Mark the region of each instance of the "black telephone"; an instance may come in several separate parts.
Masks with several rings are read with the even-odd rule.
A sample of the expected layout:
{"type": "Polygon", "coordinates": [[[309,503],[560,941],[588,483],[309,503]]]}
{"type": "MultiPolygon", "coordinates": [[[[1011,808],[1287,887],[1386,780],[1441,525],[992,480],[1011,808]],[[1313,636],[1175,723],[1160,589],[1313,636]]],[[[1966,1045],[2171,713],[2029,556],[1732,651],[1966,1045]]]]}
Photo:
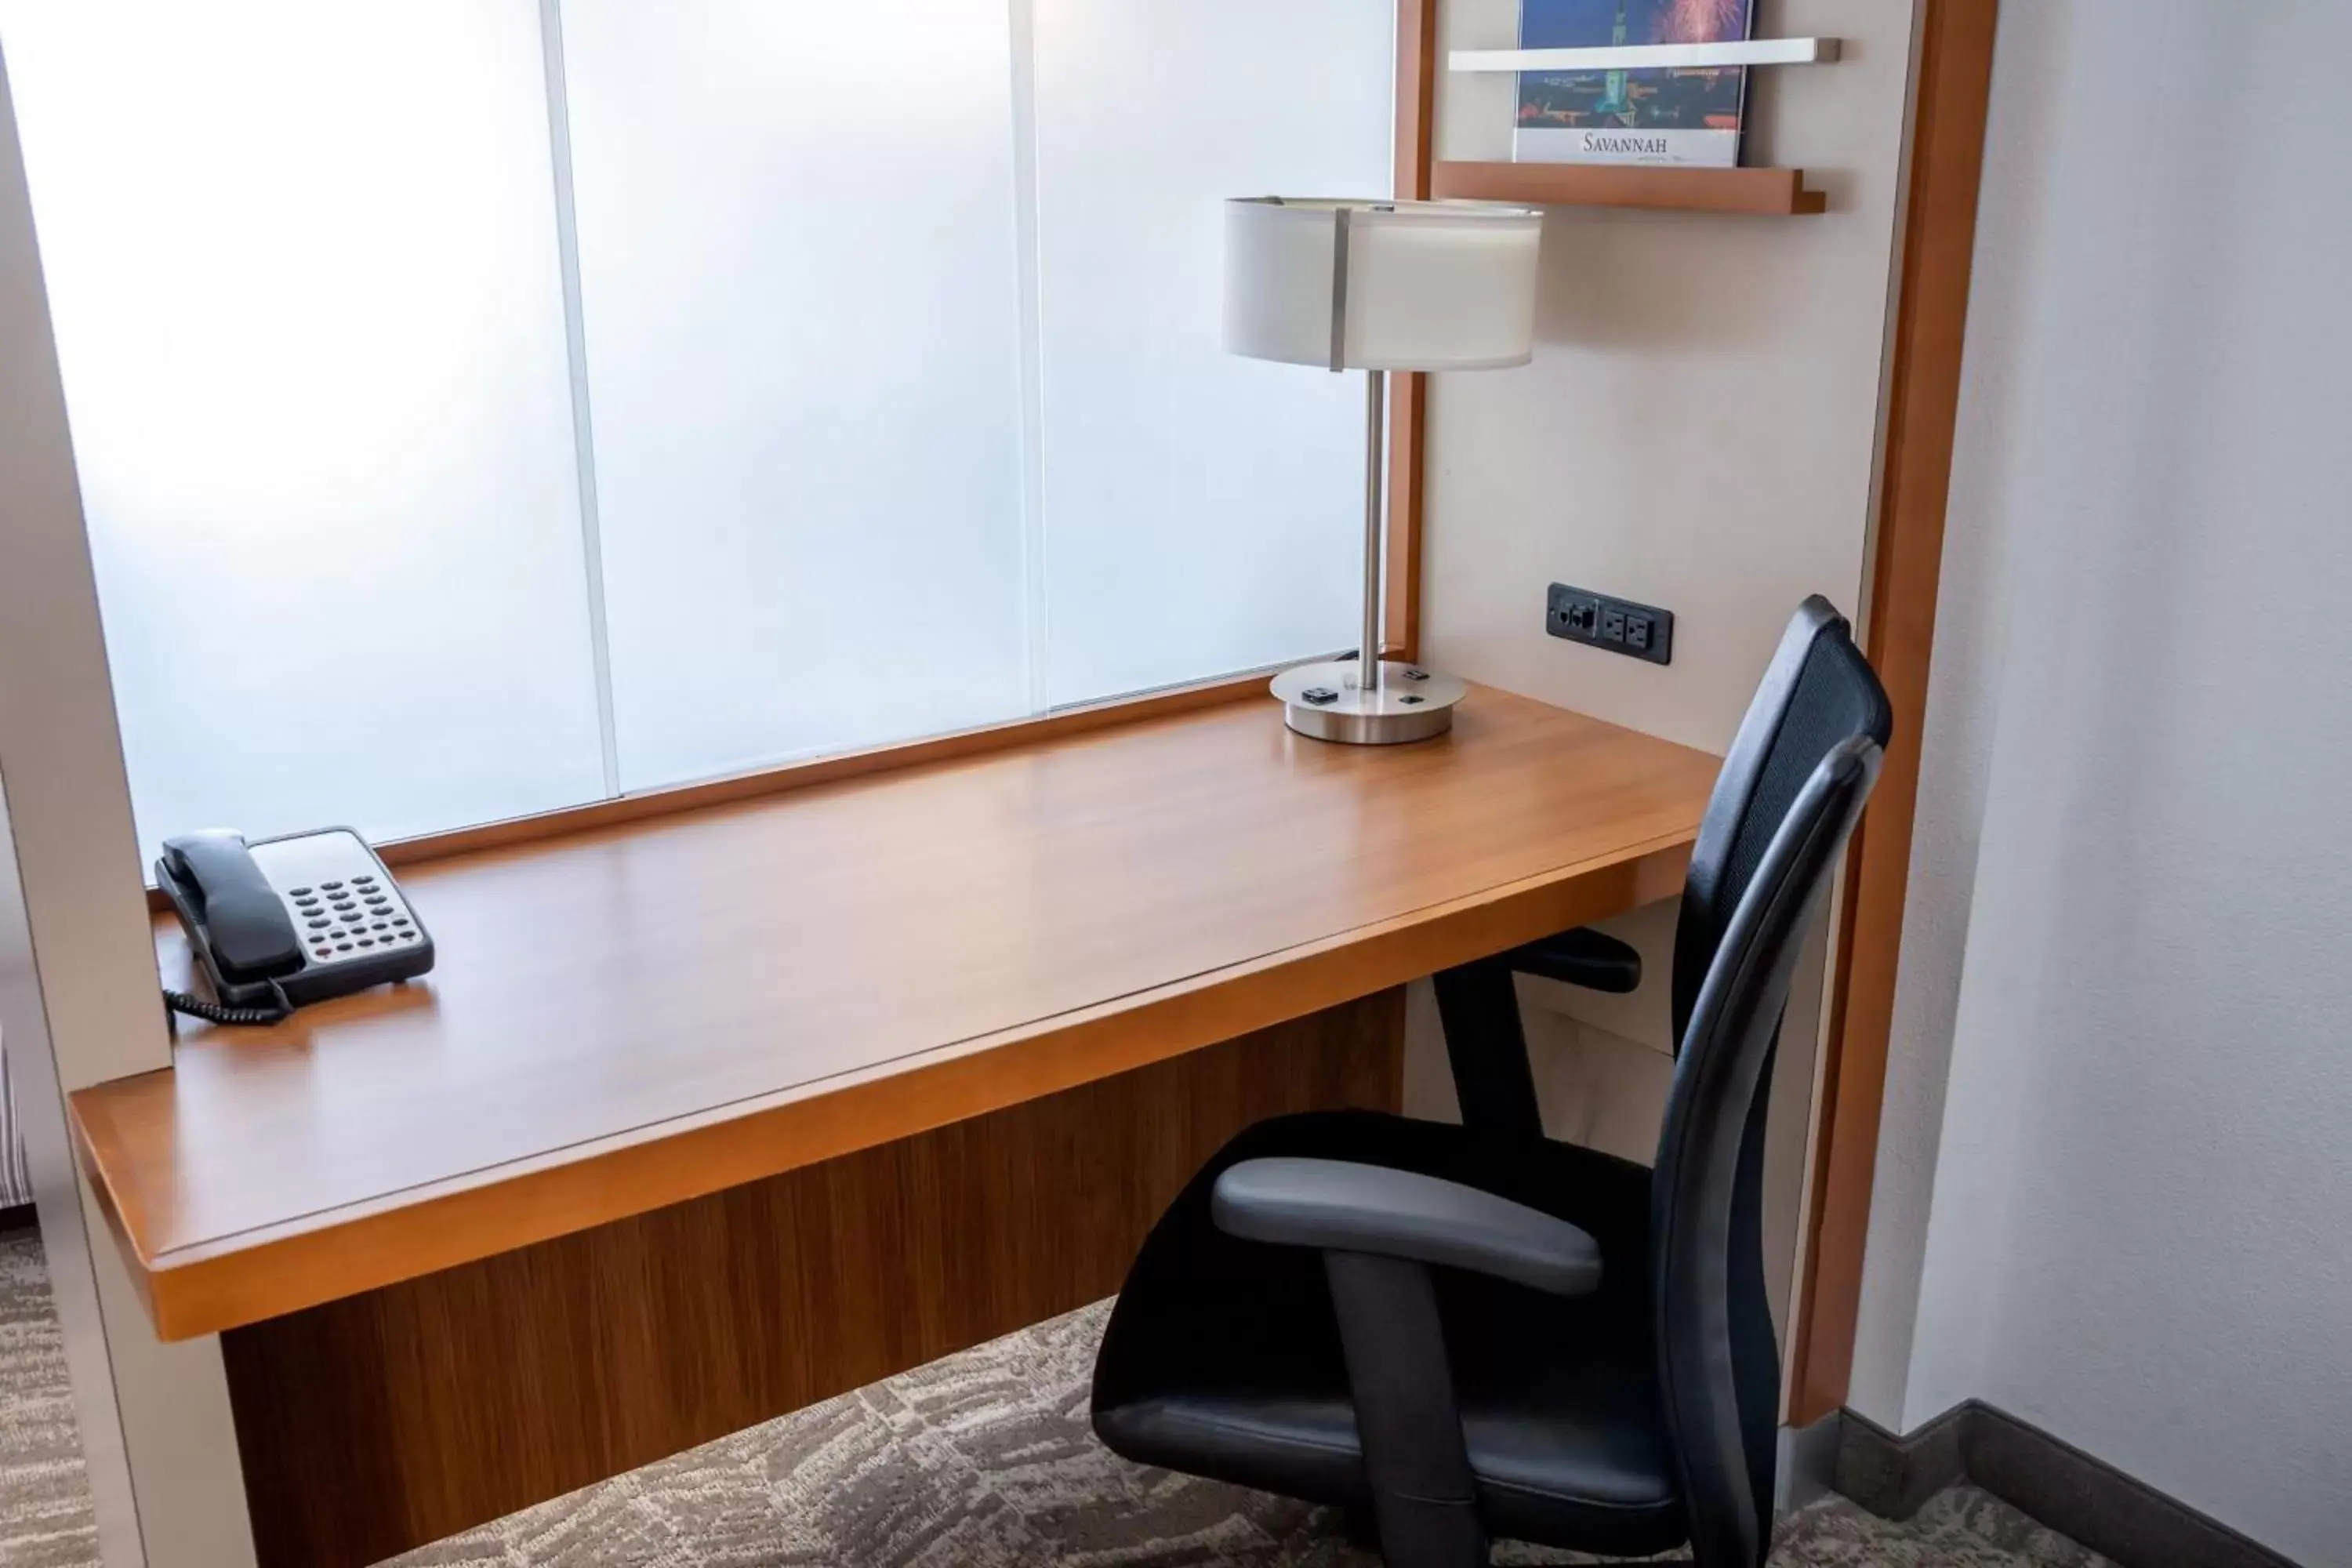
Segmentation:
{"type": "Polygon", "coordinates": [[[279,1022],[297,1006],[426,973],[434,966],[433,941],[372,847],[352,829],[332,828],[253,842],[221,829],[167,838],[155,868],[157,885],[172,900],[217,1001],[166,990],[168,1008],[217,1023],[261,1025],[279,1022]]]}

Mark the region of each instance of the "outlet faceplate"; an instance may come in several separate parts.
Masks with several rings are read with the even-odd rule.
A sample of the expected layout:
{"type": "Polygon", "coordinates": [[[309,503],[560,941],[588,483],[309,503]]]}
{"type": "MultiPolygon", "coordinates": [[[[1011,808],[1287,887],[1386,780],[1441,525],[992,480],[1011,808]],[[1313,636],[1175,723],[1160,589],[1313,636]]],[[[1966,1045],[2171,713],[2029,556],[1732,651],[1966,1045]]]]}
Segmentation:
{"type": "Polygon", "coordinates": [[[1552,584],[1548,595],[1547,628],[1549,635],[1662,665],[1671,664],[1674,629],[1673,612],[1559,584],[1552,584]]]}

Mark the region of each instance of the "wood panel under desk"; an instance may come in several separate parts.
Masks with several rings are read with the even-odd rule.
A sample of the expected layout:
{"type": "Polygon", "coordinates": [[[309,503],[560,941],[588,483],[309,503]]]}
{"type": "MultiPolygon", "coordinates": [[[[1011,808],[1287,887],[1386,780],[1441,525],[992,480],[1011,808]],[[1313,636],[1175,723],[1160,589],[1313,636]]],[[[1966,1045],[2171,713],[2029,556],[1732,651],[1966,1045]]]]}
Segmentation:
{"type": "Polygon", "coordinates": [[[1401,1079],[1403,994],[1391,990],[1236,1040],[898,1142],[232,1331],[222,1341],[261,1568],[356,1568],[1114,1293],[1148,1228],[1193,1173],[1233,1132],[1263,1117],[1306,1110],[1397,1108],[1401,1079]]]}
{"type": "MultiPolygon", "coordinates": [[[[1018,1104],[1300,1016],[1675,890],[1717,766],[1708,755],[1501,692],[1475,688],[1448,737],[1390,749],[1330,745],[1291,735],[1272,701],[1248,701],[406,868],[400,881],[437,942],[439,967],[421,983],[307,1007],[273,1029],[184,1028],[172,1069],[79,1090],[72,1106],[82,1151],[163,1338],[211,1333],[474,1261],[1018,1104]]],[[[166,917],[157,930],[167,984],[186,974],[185,947],[166,917]]]]}

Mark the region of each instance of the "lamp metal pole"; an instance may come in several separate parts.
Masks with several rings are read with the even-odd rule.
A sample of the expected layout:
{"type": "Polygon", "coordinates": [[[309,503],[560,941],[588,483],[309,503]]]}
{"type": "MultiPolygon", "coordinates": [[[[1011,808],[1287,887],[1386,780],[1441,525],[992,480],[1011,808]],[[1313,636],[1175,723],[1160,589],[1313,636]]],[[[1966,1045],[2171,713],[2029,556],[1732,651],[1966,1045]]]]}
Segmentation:
{"type": "Polygon", "coordinates": [[[1358,658],[1360,689],[1377,693],[1381,684],[1381,658],[1385,542],[1385,371],[1368,370],[1367,382],[1365,558],[1361,637],[1358,658]]]}

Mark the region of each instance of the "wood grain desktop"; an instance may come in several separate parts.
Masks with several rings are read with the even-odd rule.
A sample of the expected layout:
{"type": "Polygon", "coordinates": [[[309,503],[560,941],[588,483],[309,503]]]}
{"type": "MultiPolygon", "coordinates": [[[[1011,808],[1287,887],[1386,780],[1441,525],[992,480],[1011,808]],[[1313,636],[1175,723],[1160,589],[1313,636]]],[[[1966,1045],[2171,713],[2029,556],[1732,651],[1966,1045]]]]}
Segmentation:
{"type": "MultiPolygon", "coordinates": [[[[85,1152],[166,1339],[215,1331],[694,1197],[1037,1097],[1320,1009],[1675,889],[1716,765],[1707,755],[1500,692],[1477,690],[1451,737],[1396,749],[1333,746],[1291,735],[1271,702],[1250,700],[1052,742],[408,868],[401,882],[438,944],[439,968],[420,984],[311,1006],[269,1030],[185,1028],[173,1069],[96,1086],[73,1097],[85,1152]]],[[[187,954],[167,919],[158,935],[167,981],[186,973],[187,954]]]]}
{"type": "MultiPolygon", "coordinates": [[[[1475,689],[1450,736],[1406,747],[1355,749],[1295,737],[1260,698],[404,866],[400,882],[436,940],[440,966],[419,983],[312,1006],[268,1030],[184,1026],[173,1068],[79,1090],[71,1102],[83,1156],[163,1338],[220,1332],[264,1568],[363,1563],[1104,1295],[1188,1172],[1249,1121],[1286,1110],[1398,1104],[1405,981],[1676,891],[1717,763],[1711,756],[1491,689],[1475,689]]],[[[157,939],[166,983],[184,980],[189,954],[168,917],[157,939]]]]}

